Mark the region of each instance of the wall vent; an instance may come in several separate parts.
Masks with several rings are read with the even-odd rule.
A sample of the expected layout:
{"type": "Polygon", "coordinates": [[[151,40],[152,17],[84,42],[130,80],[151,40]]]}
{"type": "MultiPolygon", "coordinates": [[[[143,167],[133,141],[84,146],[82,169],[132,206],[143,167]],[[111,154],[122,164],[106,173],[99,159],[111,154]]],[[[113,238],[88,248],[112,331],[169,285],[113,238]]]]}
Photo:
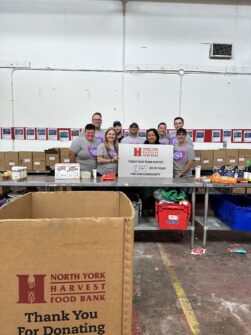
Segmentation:
{"type": "Polygon", "coordinates": [[[232,57],[232,44],[213,43],[212,43],[210,46],[210,47],[209,57],[212,59],[231,59],[232,57]]]}

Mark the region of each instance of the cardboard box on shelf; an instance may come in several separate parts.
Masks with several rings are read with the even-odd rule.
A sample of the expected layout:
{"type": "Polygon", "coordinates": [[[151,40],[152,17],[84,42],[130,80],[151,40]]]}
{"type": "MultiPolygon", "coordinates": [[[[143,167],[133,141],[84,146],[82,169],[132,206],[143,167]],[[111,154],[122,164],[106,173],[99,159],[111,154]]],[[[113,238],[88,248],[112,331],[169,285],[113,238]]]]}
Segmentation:
{"type": "Polygon", "coordinates": [[[246,190],[248,189],[244,188],[232,188],[232,193],[235,194],[243,194],[247,193],[246,190]]]}
{"type": "Polygon", "coordinates": [[[69,156],[69,148],[60,148],[60,163],[70,163],[69,156]]]}
{"type": "Polygon", "coordinates": [[[231,165],[235,166],[238,165],[239,161],[239,149],[227,149],[226,156],[226,165],[231,165]]]}
{"type": "Polygon", "coordinates": [[[19,162],[19,153],[17,152],[5,152],[4,156],[5,164],[5,170],[12,170],[10,169],[14,166],[18,166],[19,162]]]}
{"type": "Polygon", "coordinates": [[[242,165],[246,165],[247,161],[251,161],[251,149],[239,149],[239,161],[238,165],[240,166],[242,165]]]}
{"type": "Polygon", "coordinates": [[[214,165],[221,166],[226,165],[226,151],[228,150],[224,149],[217,149],[219,150],[214,150],[214,165]]]}
{"type": "Polygon", "coordinates": [[[33,168],[32,152],[19,152],[19,165],[22,166],[26,166],[28,171],[32,170],[33,168]]]}
{"type": "Polygon", "coordinates": [[[0,152],[0,170],[4,170],[5,168],[5,164],[4,155],[5,153],[4,152],[0,152]]]}
{"type": "Polygon", "coordinates": [[[202,169],[209,168],[213,168],[214,163],[213,158],[214,158],[214,154],[213,150],[201,150],[201,165],[202,169]]]}
{"type": "Polygon", "coordinates": [[[46,166],[50,167],[54,167],[55,165],[55,164],[59,163],[59,149],[54,148],[52,149],[45,150],[45,156],[46,162],[46,166]]]}
{"type": "Polygon", "coordinates": [[[201,165],[201,150],[194,150],[195,156],[195,165],[201,165]]]}
{"type": "Polygon", "coordinates": [[[1,295],[0,302],[0,313],[1,334],[16,334],[18,328],[24,332],[31,329],[36,329],[38,334],[47,334],[80,333],[85,332],[98,334],[121,335],[130,335],[132,323],[132,279],[133,257],[134,211],[132,204],[124,194],[119,192],[96,192],[59,192],[29,193],[14,200],[0,209],[0,250],[1,254],[0,267],[3,274],[0,278],[1,295]],[[104,207],[104,198],[106,203],[104,207]]]}
{"type": "Polygon", "coordinates": [[[33,171],[44,171],[46,170],[45,159],[45,153],[43,152],[33,152],[32,156],[33,158],[33,171]]]}

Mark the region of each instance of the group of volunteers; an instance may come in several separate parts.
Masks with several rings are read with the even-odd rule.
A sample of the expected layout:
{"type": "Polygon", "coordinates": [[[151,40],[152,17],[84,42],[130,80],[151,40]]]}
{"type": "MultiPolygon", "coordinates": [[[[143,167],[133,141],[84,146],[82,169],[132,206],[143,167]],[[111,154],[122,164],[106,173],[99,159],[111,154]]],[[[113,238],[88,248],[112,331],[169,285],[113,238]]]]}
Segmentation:
{"type": "Polygon", "coordinates": [[[192,169],[195,159],[192,140],[184,128],[184,120],[180,117],[174,118],[174,126],[177,131],[173,134],[167,134],[167,126],[165,122],[159,123],[157,129],[151,128],[146,131],[146,138],[139,136],[139,125],[134,121],[129,127],[129,134],[124,137],[121,121],[114,121],[113,126],[105,130],[101,129],[102,121],[102,117],[101,113],[94,113],[92,117],[92,123],[87,124],[79,137],[72,142],[69,153],[70,163],[76,162],[80,164],[81,171],[87,171],[92,172],[93,169],[97,169],[97,174],[100,176],[105,174],[118,172],[119,147],[118,143],[127,144],[151,144],[174,145],[173,157],[174,177],[188,177],[192,175],[192,169]]]}

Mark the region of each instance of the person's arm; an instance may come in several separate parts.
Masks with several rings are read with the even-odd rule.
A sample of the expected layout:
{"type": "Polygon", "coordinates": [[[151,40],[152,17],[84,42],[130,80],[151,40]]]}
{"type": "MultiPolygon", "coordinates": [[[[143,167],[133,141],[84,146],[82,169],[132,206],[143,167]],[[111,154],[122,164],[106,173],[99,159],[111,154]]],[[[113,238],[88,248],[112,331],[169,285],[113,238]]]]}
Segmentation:
{"type": "Polygon", "coordinates": [[[112,163],[116,161],[117,161],[116,157],[112,158],[104,158],[104,156],[98,156],[97,158],[97,162],[101,164],[105,164],[112,163]]]}
{"type": "Polygon", "coordinates": [[[181,172],[181,173],[177,176],[182,177],[192,168],[194,164],[194,160],[188,160],[188,161],[184,166],[181,172]]]}
{"type": "Polygon", "coordinates": [[[75,152],[74,152],[71,150],[69,150],[69,154],[68,155],[70,162],[71,163],[76,163],[76,156],[75,152]]]}

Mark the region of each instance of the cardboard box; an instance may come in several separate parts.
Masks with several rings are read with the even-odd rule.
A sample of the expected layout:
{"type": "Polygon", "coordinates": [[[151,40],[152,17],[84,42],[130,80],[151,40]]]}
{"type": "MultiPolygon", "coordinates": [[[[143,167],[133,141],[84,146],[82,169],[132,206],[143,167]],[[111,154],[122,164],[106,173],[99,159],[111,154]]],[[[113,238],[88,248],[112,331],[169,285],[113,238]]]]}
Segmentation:
{"type": "Polygon", "coordinates": [[[239,162],[238,164],[239,166],[246,165],[247,161],[251,161],[251,149],[239,149],[239,162]]]}
{"type": "Polygon", "coordinates": [[[4,152],[0,152],[0,170],[4,170],[5,168],[5,164],[4,155],[5,153],[4,152]]]}
{"type": "Polygon", "coordinates": [[[16,199],[0,209],[0,248],[1,252],[0,265],[1,270],[0,283],[1,290],[0,305],[0,312],[1,335],[24,334],[35,334],[39,335],[52,334],[82,334],[131,335],[132,305],[132,277],[133,255],[134,210],[130,201],[123,193],[117,192],[61,192],[29,193],[16,199]],[[27,332],[28,329],[38,329],[37,332],[27,332]]]}
{"type": "Polygon", "coordinates": [[[19,152],[19,165],[22,166],[26,166],[28,171],[32,170],[33,168],[32,152],[19,152]]]}
{"type": "Polygon", "coordinates": [[[52,149],[45,150],[46,164],[47,167],[54,167],[55,165],[55,164],[59,163],[59,150],[54,148],[52,149]]]}
{"type": "Polygon", "coordinates": [[[213,168],[214,162],[214,154],[213,150],[201,150],[201,165],[202,169],[209,168],[213,168]]]}
{"type": "Polygon", "coordinates": [[[78,163],[59,163],[55,165],[55,179],[80,179],[80,164],[78,163]]]}
{"type": "Polygon", "coordinates": [[[214,150],[214,165],[221,166],[227,165],[226,164],[226,151],[228,150],[224,149],[220,149],[218,150],[214,150]]]}
{"type": "Polygon", "coordinates": [[[17,152],[5,152],[4,156],[5,164],[5,170],[12,170],[10,169],[14,166],[18,166],[19,162],[19,153],[17,152]]]}
{"type": "Polygon", "coordinates": [[[69,148],[60,148],[60,163],[70,163],[69,156],[69,148]]]}
{"type": "Polygon", "coordinates": [[[33,161],[33,171],[44,171],[46,170],[45,159],[45,153],[43,152],[34,152],[32,153],[33,161]]]}
{"type": "Polygon", "coordinates": [[[243,194],[247,193],[247,189],[245,188],[232,188],[232,193],[235,194],[243,194]]]}
{"type": "Polygon", "coordinates": [[[230,165],[237,166],[239,162],[239,149],[227,149],[226,152],[227,150],[226,157],[226,165],[230,165]]]}
{"type": "Polygon", "coordinates": [[[201,150],[194,150],[195,156],[195,165],[201,165],[201,150]]]}

